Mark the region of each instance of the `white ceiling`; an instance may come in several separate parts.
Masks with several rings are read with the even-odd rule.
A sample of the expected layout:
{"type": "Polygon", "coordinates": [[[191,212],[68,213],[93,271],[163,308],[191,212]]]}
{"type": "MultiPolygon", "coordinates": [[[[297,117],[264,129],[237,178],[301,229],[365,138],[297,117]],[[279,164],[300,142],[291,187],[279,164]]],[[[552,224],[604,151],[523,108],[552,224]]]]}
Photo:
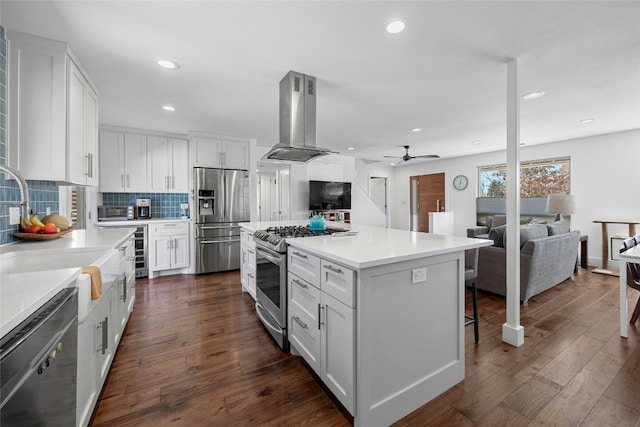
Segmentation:
{"type": "Polygon", "coordinates": [[[591,135],[640,128],[640,2],[636,1],[442,1],[125,1],[1,1],[0,21],[7,30],[17,30],[68,42],[98,87],[100,98],[100,123],[183,133],[193,130],[256,138],[259,145],[271,146],[278,142],[278,83],[290,69],[317,77],[317,145],[361,158],[379,160],[385,155],[403,155],[402,145],[411,145],[411,154],[437,154],[444,158],[506,148],[506,61],[518,58],[520,92],[546,91],[544,98],[521,102],[521,140],[529,145],[591,135]],[[385,33],[385,24],[393,17],[404,17],[409,27],[399,35],[385,33]],[[158,58],[172,58],[182,66],[178,71],[162,70],[153,63],[158,58]],[[176,106],[172,114],[161,109],[163,102],[176,106]],[[579,124],[580,119],[596,119],[592,124],[579,124]],[[413,127],[424,128],[422,133],[409,132],[413,127]]]}

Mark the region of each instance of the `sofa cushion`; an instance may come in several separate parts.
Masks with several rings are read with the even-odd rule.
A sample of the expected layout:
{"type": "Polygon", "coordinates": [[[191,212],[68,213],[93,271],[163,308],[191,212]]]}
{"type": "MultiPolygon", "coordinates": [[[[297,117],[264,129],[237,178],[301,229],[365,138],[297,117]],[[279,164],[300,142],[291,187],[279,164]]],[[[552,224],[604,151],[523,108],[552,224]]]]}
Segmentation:
{"type": "Polygon", "coordinates": [[[491,228],[488,234],[488,239],[494,241],[494,246],[497,247],[503,247],[504,245],[503,240],[504,242],[504,236],[506,229],[506,225],[502,225],[502,226],[491,228]]]}
{"type": "Polygon", "coordinates": [[[548,230],[548,235],[554,235],[563,234],[569,232],[569,225],[567,222],[561,221],[557,221],[550,224],[547,224],[546,226],[548,230]]]}
{"type": "Polygon", "coordinates": [[[492,219],[491,223],[490,228],[496,228],[502,226],[506,224],[506,215],[495,215],[492,219]]]}
{"type": "MultiPolygon", "coordinates": [[[[549,235],[546,226],[542,224],[531,224],[531,225],[520,227],[520,250],[527,241],[539,238],[546,237],[549,235]]],[[[506,248],[507,244],[506,231],[503,234],[503,242],[502,247],[506,248]]]]}

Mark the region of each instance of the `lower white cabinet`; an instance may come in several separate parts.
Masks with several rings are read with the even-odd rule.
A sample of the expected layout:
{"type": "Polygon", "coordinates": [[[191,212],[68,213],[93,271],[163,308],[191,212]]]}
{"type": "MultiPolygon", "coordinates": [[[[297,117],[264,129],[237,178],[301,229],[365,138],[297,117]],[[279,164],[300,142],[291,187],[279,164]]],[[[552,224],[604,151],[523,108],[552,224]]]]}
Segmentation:
{"type": "MultiPolygon", "coordinates": [[[[353,295],[355,275],[354,271],[320,258],[320,274],[305,275],[312,278],[311,282],[296,275],[290,267],[288,274],[288,337],[294,352],[299,353],[350,413],[355,415],[355,299],[353,295]]],[[[304,260],[313,259],[317,257],[296,249],[296,258],[304,260]]]]}
{"type": "Polygon", "coordinates": [[[162,222],[160,223],[154,223],[149,225],[149,278],[153,278],[158,276],[165,272],[172,273],[171,270],[186,269],[190,266],[189,249],[189,231],[187,222],[162,222]]]}
{"type": "Polygon", "coordinates": [[[241,266],[240,266],[242,290],[249,293],[255,301],[256,297],[256,260],[255,243],[253,240],[253,233],[241,228],[241,266]]]}
{"type": "Polygon", "coordinates": [[[86,426],[90,419],[95,405],[109,370],[115,349],[111,337],[117,325],[114,321],[113,298],[114,287],[110,286],[96,302],[95,306],[85,320],[78,325],[78,341],[77,394],[76,417],[78,426],[86,426]]]}
{"type": "Polygon", "coordinates": [[[113,348],[116,348],[120,341],[123,332],[134,306],[135,300],[135,249],[134,236],[132,236],[117,248],[119,252],[118,259],[119,266],[116,278],[114,282],[113,302],[114,310],[114,319],[115,327],[112,334],[112,338],[113,348]]]}

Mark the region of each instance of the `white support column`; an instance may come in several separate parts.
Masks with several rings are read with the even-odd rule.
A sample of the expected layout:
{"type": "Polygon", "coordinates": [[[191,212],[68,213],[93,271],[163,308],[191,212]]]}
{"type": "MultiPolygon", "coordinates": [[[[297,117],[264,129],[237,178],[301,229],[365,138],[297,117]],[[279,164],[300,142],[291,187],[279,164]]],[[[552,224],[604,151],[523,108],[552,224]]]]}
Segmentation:
{"type": "Polygon", "coordinates": [[[520,159],[519,136],[519,114],[518,65],[517,59],[512,59],[507,64],[507,198],[506,202],[507,224],[507,251],[506,278],[507,285],[506,293],[507,315],[506,323],[502,327],[502,341],[517,347],[521,346],[524,342],[524,329],[520,324],[520,246],[519,229],[520,207],[519,203],[520,193],[520,159]]]}

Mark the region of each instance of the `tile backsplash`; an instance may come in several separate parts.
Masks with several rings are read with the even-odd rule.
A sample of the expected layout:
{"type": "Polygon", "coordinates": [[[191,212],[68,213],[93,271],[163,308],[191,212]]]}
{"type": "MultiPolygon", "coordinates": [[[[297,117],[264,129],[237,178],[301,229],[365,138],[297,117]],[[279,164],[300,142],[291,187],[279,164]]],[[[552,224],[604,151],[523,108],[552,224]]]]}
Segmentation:
{"type": "Polygon", "coordinates": [[[151,214],[152,218],[180,218],[180,204],[189,202],[187,193],[102,193],[102,204],[106,206],[135,205],[136,199],[151,199],[151,214]]]}

